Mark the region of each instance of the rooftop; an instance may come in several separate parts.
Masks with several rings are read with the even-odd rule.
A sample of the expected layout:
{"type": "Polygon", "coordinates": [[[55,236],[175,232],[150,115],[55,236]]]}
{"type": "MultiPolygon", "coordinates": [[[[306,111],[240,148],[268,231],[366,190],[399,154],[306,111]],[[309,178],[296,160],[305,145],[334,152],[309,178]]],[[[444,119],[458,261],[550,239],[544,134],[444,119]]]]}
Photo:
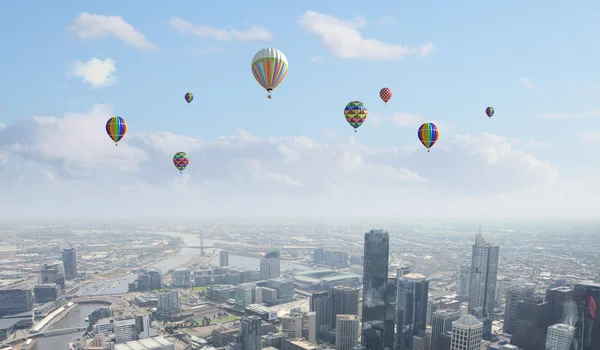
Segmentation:
{"type": "Polygon", "coordinates": [[[475,316],[468,314],[461,317],[456,321],[452,322],[454,323],[471,327],[473,326],[482,325],[482,321],[481,323],[475,316]]]}

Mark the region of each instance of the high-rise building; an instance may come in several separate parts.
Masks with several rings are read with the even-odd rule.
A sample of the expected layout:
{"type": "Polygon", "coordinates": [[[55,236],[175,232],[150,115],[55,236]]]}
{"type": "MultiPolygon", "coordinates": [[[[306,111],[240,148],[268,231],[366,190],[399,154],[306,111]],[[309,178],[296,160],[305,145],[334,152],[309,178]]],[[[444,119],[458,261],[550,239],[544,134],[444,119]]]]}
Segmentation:
{"type": "Polygon", "coordinates": [[[565,305],[573,300],[573,288],[566,286],[557,286],[559,287],[550,288],[546,290],[546,295],[545,300],[549,303],[552,310],[552,324],[563,323],[564,319],[565,305]]]}
{"type": "Polygon", "coordinates": [[[273,251],[265,254],[260,260],[260,271],[261,279],[265,280],[277,278],[280,276],[280,251],[273,251]]]}
{"type": "Polygon", "coordinates": [[[451,347],[452,331],[450,330],[437,336],[437,349],[440,350],[451,350],[451,347]]]}
{"type": "Polygon", "coordinates": [[[261,318],[257,316],[246,316],[241,318],[240,325],[240,331],[239,335],[243,350],[262,350],[261,323],[261,318]]]}
{"type": "Polygon", "coordinates": [[[10,289],[0,290],[0,317],[13,315],[33,310],[33,292],[31,288],[26,289],[10,289]]]}
{"type": "Polygon", "coordinates": [[[40,273],[39,281],[38,279],[39,284],[57,284],[61,286],[61,290],[64,290],[65,284],[64,268],[62,263],[56,262],[57,263],[45,264],[40,273]]]}
{"type": "Polygon", "coordinates": [[[571,350],[572,348],[574,336],[575,336],[576,328],[572,326],[565,324],[555,324],[548,327],[547,333],[546,344],[546,350],[571,350]]]}
{"type": "Polygon", "coordinates": [[[64,248],[62,252],[62,258],[64,269],[64,275],[66,280],[70,280],[74,279],[78,277],[77,260],[77,251],[72,247],[70,248],[64,248]]]}
{"type": "Polygon", "coordinates": [[[332,328],[332,302],[331,298],[330,293],[325,291],[326,292],[321,292],[313,293],[310,298],[310,303],[309,310],[316,313],[316,317],[317,337],[322,338],[324,334],[332,328]]]}
{"type": "Polygon", "coordinates": [[[426,326],[429,286],[429,283],[423,275],[416,273],[410,273],[398,278],[396,310],[397,319],[396,332],[396,348],[399,350],[412,350],[413,346],[413,337],[425,332],[426,326]]]}
{"type": "Polygon", "coordinates": [[[451,343],[450,350],[480,350],[483,331],[483,323],[474,316],[469,314],[463,316],[456,321],[453,322],[452,331],[451,343]]]}
{"type": "Polygon", "coordinates": [[[431,333],[423,332],[420,333],[415,335],[414,334],[412,344],[413,342],[412,349],[410,350],[430,350],[431,338],[431,333]]]}
{"type": "Polygon", "coordinates": [[[192,287],[192,271],[188,269],[178,269],[171,272],[172,286],[178,288],[188,288],[192,287]]]}
{"type": "Polygon", "coordinates": [[[431,322],[431,332],[432,336],[431,341],[431,350],[444,350],[439,348],[438,344],[440,339],[440,335],[452,330],[452,323],[460,318],[461,314],[459,310],[447,309],[440,309],[432,313],[431,322]]]}
{"type": "Polygon", "coordinates": [[[389,249],[389,234],[382,230],[372,230],[365,234],[364,247],[363,290],[361,345],[370,350],[383,350],[385,338],[386,302],[386,298],[388,275],[389,249]]]}
{"type": "Polygon", "coordinates": [[[255,295],[256,285],[255,283],[243,283],[235,287],[235,304],[239,306],[244,307],[254,303],[255,299],[255,295]]]}
{"type": "Polygon", "coordinates": [[[178,289],[172,291],[160,292],[157,296],[158,305],[157,310],[158,314],[162,316],[170,316],[179,312],[180,310],[180,298],[178,289]]]}
{"type": "Polygon", "coordinates": [[[504,321],[503,332],[513,335],[515,330],[515,322],[517,311],[517,307],[519,302],[526,298],[532,297],[534,292],[535,286],[530,284],[523,286],[516,286],[507,288],[506,293],[506,299],[504,321]]]}
{"type": "Polygon", "coordinates": [[[483,323],[483,338],[487,339],[491,337],[491,330],[498,266],[499,250],[499,246],[494,246],[487,242],[481,234],[481,226],[480,231],[475,238],[475,243],[472,247],[472,253],[471,270],[469,286],[469,298],[468,305],[469,313],[480,319],[483,323]]]}
{"type": "Polygon", "coordinates": [[[540,298],[527,298],[522,301],[518,302],[515,320],[515,329],[511,343],[523,349],[534,350],[544,350],[545,346],[547,329],[550,325],[551,319],[551,309],[549,304],[540,298]]]}
{"type": "Polygon", "coordinates": [[[341,286],[338,286],[330,288],[329,293],[331,298],[332,308],[332,326],[335,327],[337,315],[341,314],[348,315],[358,315],[358,310],[360,295],[360,289],[358,288],[345,287],[341,286]]]}
{"type": "Polygon", "coordinates": [[[470,266],[468,265],[463,265],[457,273],[457,295],[460,297],[467,297],[469,292],[470,272],[470,266]]]}
{"type": "Polygon", "coordinates": [[[226,251],[221,250],[219,253],[219,265],[222,266],[228,266],[229,264],[229,253],[226,251]]]}
{"type": "Polygon", "coordinates": [[[358,341],[360,322],[358,315],[342,314],[338,314],[336,317],[336,350],[352,350],[358,346],[358,341]]]}
{"type": "Polygon", "coordinates": [[[282,332],[284,339],[299,338],[304,338],[313,343],[316,343],[316,312],[303,312],[298,308],[290,310],[290,313],[281,317],[282,332]]]}
{"type": "Polygon", "coordinates": [[[384,326],[384,349],[394,349],[395,345],[396,337],[395,333],[396,321],[396,314],[397,292],[397,277],[388,277],[386,292],[386,310],[384,326]]]}
{"type": "Polygon", "coordinates": [[[596,322],[597,310],[597,305],[600,304],[600,284],[591,282],[582,282],[574,285],[573,299],[577,305],[579,317],[575,326],[577,327],[576,336],[579,340],[580,350],[595,350],[600,349],[600,322],[596,322]]]}

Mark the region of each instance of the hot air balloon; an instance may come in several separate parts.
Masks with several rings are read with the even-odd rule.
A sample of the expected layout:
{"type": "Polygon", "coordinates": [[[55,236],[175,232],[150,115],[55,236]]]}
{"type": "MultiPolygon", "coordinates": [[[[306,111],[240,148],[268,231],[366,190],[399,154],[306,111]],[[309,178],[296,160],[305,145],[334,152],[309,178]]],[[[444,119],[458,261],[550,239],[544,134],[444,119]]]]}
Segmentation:
{"type": "Polygon", "coordinates": [[[106,131],[111,139],[115,142],[115,146],[117,146],[119,141],[124,137],[127,131],[128,127],[126,120],[121,117],[117,116],[113,116],[107,121],[106,126],[106,131]]]}
{"type": "Polygon", "coordinates": [[[379,94],[381,99],[383,100],[386,105],[387,105],[387,103],[392,97],[392,90],[389,88],[386,87],[381,89],[379,94]]]}
{"type": "Polygon", "coordinates": [[[174,155],[173,159],[173,163],[178,170],[180,170],[180,173],[182,173],[189,163],[189,159],[187,154],[184,152],[178,152],[174,155]]]}
{"type": "Polygon", "coordinates": [[[486,108],[486,112],[487,116],[491,119],[492,115],[493,117],[494,112],[494,108],[490,106],[486,108]]]}
{"type": "Polygon", "coordinates": [[[346,105],[344,112],[345,117],[348,123],[354,128],[356,133],[358,127],[362,125],[366,119],[368,115],[368,111],[363,103],[359,101],[352,101],[346,105]]]}
{"type": "Polygon", "coordinates": [[[193,98],[193,94],[191,92],[187,92],[185,95],[185,99],[188,104],[190,104],[192,102],[193,98]]]}
{"type": "Polygon", "coordinates": [[[256,80],[263,88],[267,90],[269,99],[272,98],[271,93],[286,77],[288,70],[288,62],[285,55],[280,51],[274,48],[266,48],[259,51],[252,60],[251,66],[252,72],[256,80]]]}
{"type": "Polygon", "coordinates": [[[439,131],[436,125],[428,122],[421,125],[418,130],[418,137],[422,144],[426,147],[429,153],[431,147],[435,144],[438,139],[439,135],[439,131]]]}

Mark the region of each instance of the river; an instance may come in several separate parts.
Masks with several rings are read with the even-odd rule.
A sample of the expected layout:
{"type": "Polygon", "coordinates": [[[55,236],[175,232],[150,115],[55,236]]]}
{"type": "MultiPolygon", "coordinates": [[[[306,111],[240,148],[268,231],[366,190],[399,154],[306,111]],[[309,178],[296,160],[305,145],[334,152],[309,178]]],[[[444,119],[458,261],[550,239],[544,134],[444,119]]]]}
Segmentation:
{"type": "MultiPolygon", "coordinates": [[[[78,327],[83,327],[87,326],[87,322],[85,320],[90,313],[94,310],[104,306],[103,304],[79,304],[65,316],[53,325],[50,329],[58,329],[78,327]]],[[[37,340],[35,350],[55,350],[68,349],[68,343],[73,341],[80,337],[83,332],[78,332],[76,333],[66,334],[53,337],[45,338],[42,337],[37,340]]]]}

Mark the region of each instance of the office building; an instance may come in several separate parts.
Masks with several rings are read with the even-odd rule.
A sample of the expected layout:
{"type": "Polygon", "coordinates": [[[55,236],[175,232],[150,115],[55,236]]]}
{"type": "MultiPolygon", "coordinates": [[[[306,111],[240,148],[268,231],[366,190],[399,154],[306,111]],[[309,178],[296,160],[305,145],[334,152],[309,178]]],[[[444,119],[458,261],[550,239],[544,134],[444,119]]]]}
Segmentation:
{"type": "Polygon", "coordinates": [[[243,350],[262,350],[261,324],[261,318],[256,316],[245,316],[241,318],[240,323],[239,340],[243,350]]]}
{"type": "Polygon", "coordinates": [[[546,350],[572,350],[573,341],[575,336],[576,328],[572,326],[565,324],[555,324],[548,327],[547,333],[546,344],[546,350]]]}
{"type": "Polygon", "coordinates": [[[284,340],[283,349],[284,350],[322,350],[322,347],[305,339],[301,338],[296,338],[294,339],[288,339],[284,340]]]}
{"type": "Polygon", "coordinates": [[[78,278],[77,259],[77,252],[75,248],[71,247],[72,248],[64,248],[62,252],[62,258],[64,270],[64,275],[66,280],[72,280],[78,278]]]}
{"type": "Polygon", "coordinates": [[[138,339],[138,335],[135,318],[115,318],[113,325],[114,329],[115,341],[114,339],[115,344],[123,343],[138,339]]]}
{"type": "Polygon", "coordinates": [[[346,252],[340,251],[326,250],[322,248],[316,248],[313,252],[313,262],[317,265],[326,265],[340,268],[344,268],[349,266],[348,261],[349,263],[348,253],[346,252]]]}
{"type": "Polygon", "coordinates": [[[413,350],[413,337],[425,332],[426,326],[429,286],[429,283],[423,275],[416,273],[410,273],[398,278],[396,310],[397,319],[396,332],[396,346],[398,350],[413,350]]]}
{"type": "Polygon", "coordinates": [[[180,311],[180,298],[178,289],[172,291],[160,292],[157,296],[158,302],[158,306],[157,311],[160,316],[165,317],[169,317],[176,314],[180,311]]]}
{"type": "Polygon", "coordinates": [[[469,293],[470,271],[470,265],[463,265],[457,273],[457,295],[462,298],[467,297],[469,293]]]}
{"type": "Polygon", "coordinates": [[[303,312],[299,309],[292,309],[290,313],[281,317],[282,333],[283,337],[287,339],[296,338],[304,338],[311,342],[316,342],[316,312],[303,312]]]}
{"type": "Polygon", "coordinates": [[[221,250],[219,253],[219,266],[229,266],[229,253],[226,251],[221,250]]]}
{"type": "Polygon", "coordinates": [[[398,279],[393,277],[388,277],[386,289],[386,306],[384,326],[384,349],[393,349],[396,340],[396,336],[395,332],[396,328],[396,306],[398,293],[397,292],[397,283],[398,279]]]}
{"type": "Polygon", "coordinates": [[[431,340],[431,333],[423,332],[420,333],[413,336],[413,337],[411,350],[430,350],[431,340]]]}
{"type": "Polygon", "coordinates": [[[447,309],[440,309],[432,313],[431,320],[431,350],[449,350],[447,349],[441,349],[438,345],[440,338],[439,336],[447,332],[452,330],[452,323],[460,318],[461,314],[459,310],[447,309]]]}
{"type": "Polygon", "coordinates": [[[534,350],[545,350],[546,334],[551,321],[551,309],[549,304],[540,298],[527,298],[522,301],[518,302],[515,320],[515,328],[511,344],[515,345],[523,349],[534,350]]]}
{"type": "Polygon", "coordinates": [[[31,288],[25,289],[10,289],[0,290],[0,317],[8,316],[22,313],[34,310],[33,309],[33,292],[31,288]]]}
{"type": "Polygon", "coordinates": [[[581,282],[574,285],[573,298],[578,308],[579,317],[575,326],[578,328],[576,333],[580,346],[580,350],[595,350],[600,349],[600,322],[596,320],[598,312],[597,305],[600,304],[600,284],[591,282],[581,282]]]}
{"type": "Polygon", "coordinates": [[[499,350],[522,350],[518,348],[518,347],[511,344],[505,344],[500,346],[499,350]]]}
{"type": "Polygon", "coordinates": [[[514,335],[515,327],[515,322],[517,311],[518,303],[526,298],[532,297],[534,292],[535,286],[530,284],[523,286],[516,286],[507,288],[506,293],[506,297],[505,310],[503,332],[509,334],[514,335]]]}
{"type": "Polygon", "coordinates": [[[563,323],[564,319],[565,305],[573,300],[573,288],[566,286],[557,286],[546,290],[546,295],[545,299],[550,305],[552,315],[551,324],[563,323]]]}
{"type": "Polygon", "coordinates": [[[178,269],[171,272],[172,286],[176,288],[188,288],[192,287],[192,271],[187,269],[178,269]]]}
{"type": "Polygon", "coordinates": [[[483,332],[483,323],[474,316],[469,314],[463,316],[452,323],[452,332],[450,348],[452,350],[480,350],[483,332]]]}
{"type": "Polygon", "coordinates": [[[388,277],[389,251],[389,234],[381,230],[372,230],[365,234],[364,245],[363,290],[361,345],[370,350],[384,350],[385,333],[384,335],[386,315],[386,296],[388,277]]]}
{"type": "Polygon", "coordinates": [[[280,251],[273,251],[265,254],[260,260],[260,275],[262,280],[274,279],[280,277],[280,251]]]}
{"type": "Polygon", "coordinates": [[[472,247],[471,274],[470,274],[468,307],[469,313],[473,315],[483,322],[483,338],[487,339],[491,337],[491,329],[498,267],[499,247],[492,245],[485,240],[481,234],[481,226],[480,233],[476,234],[475,243],[472,247]]]}
{"type": "Polygon", "coordinates": [[[316,319],[317,337],[321,339],[323,338],[324,334],[332,328],[332,320],[331,316],[332,310],[332,304],[331,297],[329,292],[318,292],[312,294],[310,298],[309,310],[316,313],[316,319]]]}
{"type": "Polygon", "coordinates": [[[352,315],[338,314],[336,317],[336,333],[336,350],[352,350],[359,345],[358,342],[360,324],[360,320],[358,315],[352,315]]]}
{"type": "Polygon", "coordinates": [[[40,284],[57,284],[61,286],[61,291],[64,291],[65,283],[64,269],[63,264],[59,262],[49,264],[45,264],[40,272],[40,276],[38,282],[40,284]]]}
{"type": "Polygon", "coordinates": [[[235,287],[235,304],[242,307],[245,307],[255,302],[255,294],[256,284],[252,283],[245,283],[239,285],[235,287]]]}
{"type": "Polygon", "coordinates": [[[438,350],[451,350],[451,347],[452,331],[450,330],[438,335],[437,338],[437,344],[436,346],[438,350]]]}
{"type": "MultiPolygon", "coordinates": [[[[130,341],[125,343],[115,345],[114,350],[133,350],[131,349],[140,350],[176,350],[175,345],[164,337],[154,337],[146,339],[130,341]]],[[[98,349],[97,347],[92,349],[98,349]]]]}
{"type": "Polygon", "coordinates": [[[61,289],[60,285],[54,284],[47,284],[41,285],[35,285],[33,290],[35,302],[41,304],[48,302],[55,301],[61,294],[61,289]]]}
{"type": "Polygon", "coordinates": [[[284,303],[293,301],[294,295],[294,280],[289,278],[279,277],[280,278],[269,279],[266,283],[266,287],[273,289],[277,291],[277,303],[284,303]]]}
{"type": "Polygon", "coordinates": [[[331,298],[332,310],[332,328],[335,328],[337,315],[341,314],[348,315],[358,315],[359,313],[358,307],[359,307],[360,292],[359,288],[344,287],[340,286],[330,288],[329,293],[331,298]]]}

